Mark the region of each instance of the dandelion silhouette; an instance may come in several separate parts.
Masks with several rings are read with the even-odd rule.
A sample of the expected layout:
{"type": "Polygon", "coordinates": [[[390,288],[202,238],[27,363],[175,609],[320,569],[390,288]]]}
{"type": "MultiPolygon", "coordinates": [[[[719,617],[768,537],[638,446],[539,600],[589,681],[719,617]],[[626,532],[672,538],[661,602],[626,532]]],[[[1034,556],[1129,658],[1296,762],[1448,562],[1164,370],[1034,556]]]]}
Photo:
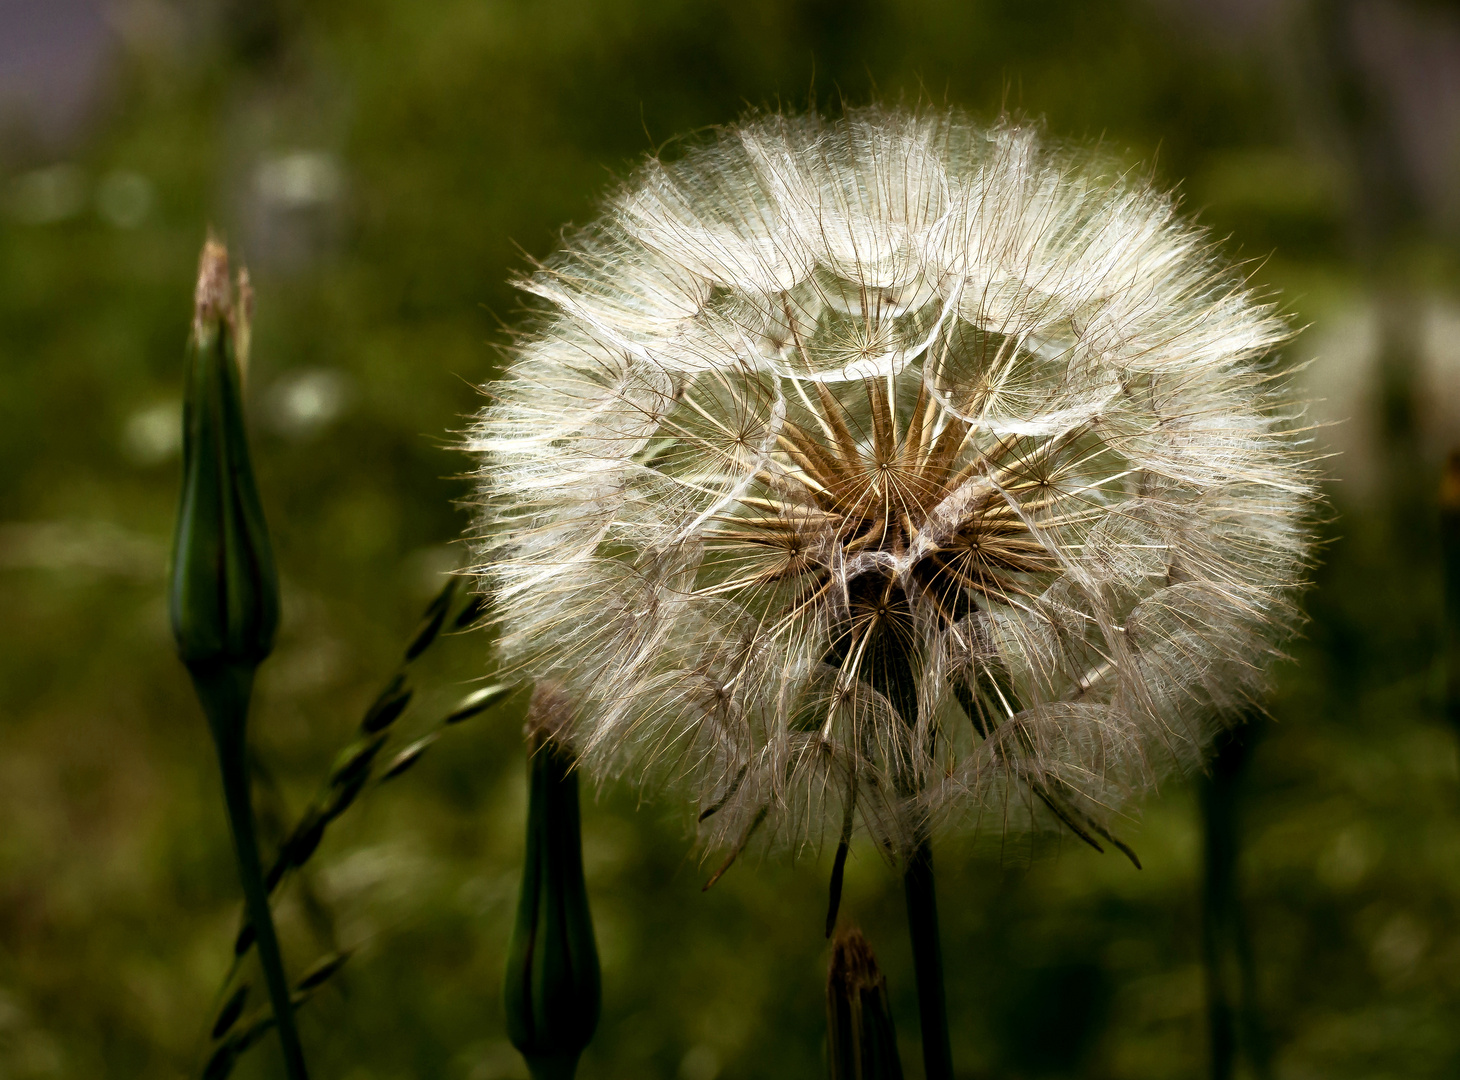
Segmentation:
{"type": "Polygon", "coordinates": [[[686,790],[697,802],[704,842],[736,855],[754,836],[791,846],[837,836],[836,894],[847,843],[859,827],[908,868],[910,904],[935,827],[984,821],[1006,832],[1051,823],[1098,847],[1114,842],[1110,815],[1169,769],[1195,763],[1216,729],[1262,693],[1268,661],[1297,619],[1293,598],[1309,554],[1310,456],[1267,356],[1288,332],[1163,196],[1135,178],[1042,145],[1037,131],[1008,122],[983,130],[958,115],[867,108],[838,119],[756,116],[671,163],[652,159],[611,200],[606,214],[521,285],[546,303],[470,434],[481,463],[477,555],[508,667],[557,683],[577,704],[568,735],[586,771],[686,790]]]}

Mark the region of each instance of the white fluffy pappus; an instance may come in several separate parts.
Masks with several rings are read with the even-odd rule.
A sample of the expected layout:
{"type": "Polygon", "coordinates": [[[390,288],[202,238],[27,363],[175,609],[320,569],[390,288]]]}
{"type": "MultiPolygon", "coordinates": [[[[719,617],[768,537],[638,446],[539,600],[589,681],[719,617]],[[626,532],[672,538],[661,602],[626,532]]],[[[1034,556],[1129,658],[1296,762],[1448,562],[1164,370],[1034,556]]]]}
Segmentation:
{"type": "Polygon", "coordinates": [[[611,199],[605,215],[521,285],[545,303],[469,435],[481,466],[474,570],[491,596],[507,668],[560,685],[575,703],[570,738],[590,775],[683,787],[697,802],[704,842],[741,849],[752,833],[793,845],[863,828],[892,856],[944,823],[1065,827],[1096,846],[1110,840],[1109,815],[1168,770],[1194,765],[1217,727],[1259,698],[1278,645],[1299,619],[1294,599],[1309,558],[1314,486],[1298,416],[1268,358],[1288,330],[1214,255],[1204,233],[1178,219],[1171,198],[1105,165],[1044,147],[1036,130],[1009,122],[982,129],[956,113],[867,108],[838,119],[757,115],[670,162],[652,159],[611,199]]]}

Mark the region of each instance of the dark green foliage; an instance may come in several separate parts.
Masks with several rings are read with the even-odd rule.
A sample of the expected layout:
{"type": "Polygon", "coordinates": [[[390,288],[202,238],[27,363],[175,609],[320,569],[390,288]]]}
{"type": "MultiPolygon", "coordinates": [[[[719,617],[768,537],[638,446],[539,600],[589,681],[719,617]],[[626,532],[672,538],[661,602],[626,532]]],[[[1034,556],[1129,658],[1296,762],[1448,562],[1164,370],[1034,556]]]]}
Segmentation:
{"type": "Polygon", "coordinates": [[[1007,1028],[1008,1061],[1015,1075],[1032,1077],[1077,1076],[1099,1038],[1112,1004],[1109,974],[1102,962],[1073,956],[1057,965],[1030,970],[1018,992],[996,1006],[997,1019],[1007,1028]]]}
{"type": "MultiPolygon", "coordinates": [[[[1287,361],[1334,360],[1323,334],[1363,307],[1370,274],[1350,256],[1352,180],[1316,96],[1288,97],[1302,70],[1275,62],[1287,31],[1270,25],[1248,39],[1190,14],[1252,5],[974,1],[481,3],[323,0],[309,5],[251,5],[121,4],[124,51],[92,119],[71,144],[0,137],[0,735],[0,1072],[63,1077],[197,1077],[216,1049],[206,1041],[242,917],[208,736],[172,646],[162,591],[180,478],[177,455],[139,453],[133,423],[160,409],[176,431],[188,283],[210,221],[254,270],[259,306],[247,385],[251,451],[286,599],[273,658],[260,670],[249,732],[280,786],[280,826],[261,838],[270,858],[295,831],[443,586],[438,570],[463,564],[467,459],[454,448],[522,303],[506,279],[554,251],[562,222],[590,220],[599,197],[647,150],[761,103],[884,99],[960,103],[987,120],[1007,101],[1074,142],[1098,140],[1122,162],[1146,162],[1250,269],[1307,333],[1286,350],[1287,361]],[[90,192],[116,169],[143,173],[154,186],[151,213],[137,229],[115,227],[88,202],[71,218],[37,226],[10,216],[11,180],[64,159],[82,168],[90,192]],[[325,152],[342,172],[339,200],[262,221],[256,170],[295,149],[325,152]],[[338,373],[350,393],[330,423],[290,428],[282,404],[299,373],[338,373]],[[302,252],[283,249],[317,223],[326,225],[302,252]]],[[[1372,486],[1345,479],[1309,604],[1315,619],[1281,672],[1272,725],[1246,767],[1238,871],[1278,1076],[1450,1078],[1460,1057],[1460,977],[1453,957],[1460,892],[1454,729],[1441,720],[1443,680],[1434,662],[1445,615],[1434,502],[1441,446],[1415,470],[1429,516],[1392,530],[1364,416],[1315,438],[1351,441],[1334,470],[1369,468],[1372,486]]],[[[511,1076],[499,995],[522,856],[520,705],[509,700],[412,757],[409,773],[359,797],[275,893],[286,954],[300,961],[368,941],[350,962],[348,998],[329,982],[299,1013],[315,1072],[327,1078],[511,1076]],[[317,923],[304,885],[334,917],[317,923]]],[[[1200,938],[1201,820],[1192,788],[1174,781],[1117,833],[1141,853],[1143,872],[1074,838],[1003,842],[997,812],[977,822],[982,841],[938,838],[938,889],[955,1062],[965,1076],[1199,1077],[1209,1067],[1200,938]],[[1036,1062],[1034,1043],[1055,1023],[1080,1036],[1036,1062]]],[[[824,919],[836,836],[790,863],[748,850],[710,892],[690,841],[693,812],[613,786],[584,794],[584,857],[603,969],[603,1017],[579,1073],[604,1080],[676,1080],[691,1050],[711,1049],[723,1079],[817,1075],[822,1067],[824,919]]],[[[461,609],[410,667],[414,696],[372,769],[379,778],[488,674],[491,621],[461,609]]],[[[841,909],[876,941],[909,1071],[915,1069],[917,1010],[899,878],[859,834],[846,861],[841,909]]],[[[1452,297],[1458,280],[1448,227],[1436,224],[1416,252],[1426,296],[1452,297]]],[[[278,1074],[271,1046],[223,1055],[241,1080],[278,1074]]],[[[247,943],[240,976],[261,988],[247,943]]]]}

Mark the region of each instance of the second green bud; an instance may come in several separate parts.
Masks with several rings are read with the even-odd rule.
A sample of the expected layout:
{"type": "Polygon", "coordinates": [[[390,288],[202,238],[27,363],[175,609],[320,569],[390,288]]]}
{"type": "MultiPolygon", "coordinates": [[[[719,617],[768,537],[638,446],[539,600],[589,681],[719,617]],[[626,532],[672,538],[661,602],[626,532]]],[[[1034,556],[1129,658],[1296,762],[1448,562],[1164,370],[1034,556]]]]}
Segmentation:
{"type": "Polygon", "coordinates": [[[506,966],[504,997],[509,1037],[526,1061],[534,1080],[570,1080],[597,1026],[601,1000],[599,965],[582,864],[578,779],[574,755],[556,736],[569,707],[556,690],[541,684],[534,693],[528,716],[529,792],[526,851],[520,898],[506,966]]]}

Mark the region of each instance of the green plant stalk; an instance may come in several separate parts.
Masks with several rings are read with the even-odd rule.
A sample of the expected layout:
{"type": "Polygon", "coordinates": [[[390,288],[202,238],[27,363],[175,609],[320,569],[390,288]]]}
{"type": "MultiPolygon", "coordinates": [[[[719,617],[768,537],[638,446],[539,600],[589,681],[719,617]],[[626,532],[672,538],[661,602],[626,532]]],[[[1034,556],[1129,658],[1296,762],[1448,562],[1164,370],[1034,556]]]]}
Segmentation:
{"type": "Polygon", "coordinates": [[[1204,891],[1202,909],[1202,948],[1205,971],[1211,1080],[1229,1080],[1234,1074],[1237,1056],[1237,1037],[1235,1013],[1228,991],[1226,943],[1236,857],[1234,831],[1231,826],[1231,793],[1228,773],[1218,760],[1212,767],[1214,775],[1200,779],[1200,791],[1204,831],[1204,891]]]}
{"type": "Polygon", "coordinates": [[[918,996],[921,1038],[926,1080],[953,1080],[952,1058],[931,846],[926,833],[920,833],[907,859],[903,880],[918,996]]]}
{"type": "Polygon", "coordinates": [[[246,749],[245,723],[254,675],[253,665],[224,663],[216,665],[189,665],[195,687],[207,715],[217,750],[225,801],[247,912],[256,933],[257,948],[277,1026],[288,1080],[307,1080],[307,1072],[292,1005],[290,988],[282,959],[260,862],[254,823],[246,749]]]}
{"type": "Polygon", "coordinates": [[[1198,785],[1203,822],[1203,857],[1202,950],[1205,969],[1209,1033],[1210,1077],[1214,1080],[1228,1080],[1237,1074],[1238,1055],[1245,1055],[1253,1077],[1264,1080],[1273,1074],[1269,1041],[1258,1010],[1255,965],[1240,896],[1238,873],[1240,857],[1240,785],[1252,753],[1254,740],[1260,735],[1259,720],[1254,717],[1241,727],[1218,734],[1206,774],[1198,785]]]}

